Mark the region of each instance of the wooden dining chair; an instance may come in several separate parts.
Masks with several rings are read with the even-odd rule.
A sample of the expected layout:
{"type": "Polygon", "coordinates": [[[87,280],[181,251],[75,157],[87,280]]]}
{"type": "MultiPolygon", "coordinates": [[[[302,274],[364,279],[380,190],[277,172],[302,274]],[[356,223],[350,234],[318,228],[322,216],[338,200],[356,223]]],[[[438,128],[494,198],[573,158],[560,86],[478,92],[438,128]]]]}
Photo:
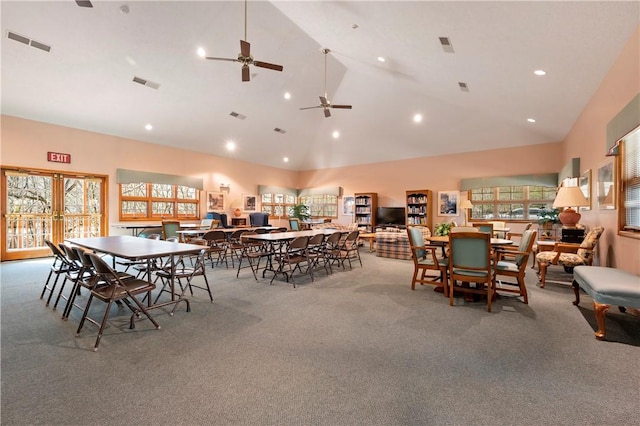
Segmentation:
{"type": "Polygon", "coordinates": [[[415,290],[416,282],[422,285],[427,284],[442,285],[444,290],[444,295],[448,297],[448,283],[447,278],[448,262],[447,258],[437,256],[437,251],[442,247],[435,245],[425,245],[423,233],[416,227],[407,228],[408,239],[412,253],[412,257],[414,265],[414,271],[411,283],[411,289],[415,290]],[[438,276],[426,275],[427,271],[438,272],[438,276]]]}
{"type": "Polygon", "coordinates": [[[495,264],[496,284],[495,293],[502,292],[514,293],[523,297],[523,302],[528,305],[528,296],[525,281],[525,276],[527,263],[532,251],[533,244],[535,243],[537,232],[534,230],[526,230],[523,234],[518,247],[506,246],[499,247],[495,249],[496,259],[495,264]],[[516,279],[516,283],[499,281],[500,276],[508,277],[516,279]]]}
{"type": "Polygon", "coordinates": [[[456,293],[460,293],[472,295],[476,294],[486,296],[487,300],[487,309],[490,313],[495,285],[495,274],[491,257],[491,234],[483,232],[456,232],[449,234],[449,295],[450,305],[454,307],[454,297],[456,293]]]}

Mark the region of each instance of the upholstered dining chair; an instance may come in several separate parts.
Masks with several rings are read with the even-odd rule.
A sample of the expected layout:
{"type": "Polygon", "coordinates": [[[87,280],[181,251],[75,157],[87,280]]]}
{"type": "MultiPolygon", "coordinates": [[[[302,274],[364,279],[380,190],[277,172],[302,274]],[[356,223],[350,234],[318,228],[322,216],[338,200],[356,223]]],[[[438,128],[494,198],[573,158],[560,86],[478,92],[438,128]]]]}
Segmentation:
{"type": "Polygon", "coordinates": [[[472,224],[473,227],[477,227],[478,228],[480,232],[488,233],[492,236],[493,236],[494,230],[494,224],[489,222],[478,222],[472,224]]]}
{"type": "Polygon", "coordinates": [[[180,221],[175,221],[166,220],[162,222],[162,239],[165,240],[171,237],[180,237],[177,231],[180,230],[180,221]]]}
{"type": "Polygon", "coordinates": [[[593,227],[587,234],[581,244],[571,243],[556,242],[553,251],[549,251],[539,252],[536,256],[536,262],[538,265],[540,284],[541,288],[545,288],[547,270],[549,266],[554,265],[562,266],[565,272],[572,274],[574,266],[585,265],[591,266],[593,262],[593,254],[600,237],[604,231],[604,227],[593,227]]]}
{"type": "Polygon", "coordinates": [[[492,254],[490,241],[491,234],[483,232],[455,232],[449,234],[449,295],[450,305],[454,306],[454,296],[456,292],[466,294],[477,294],[487,296],[487,311],[491,312],[495,283],[495,274],[491,258],[492,254]],[[476,287],[471,287],[472,283],[476,287]]]}
{"type": "Polygon", "coordinates": [[[528,296],[524,280],[528,259],[531,253],[533,245],[536,239],[537,232],[533,230],[526,230],[523,234],[517,249],[510,246],[505,246],[495,249],[496,259],[495,265],[496,283],[495,293],[503,291],[511,293],[515,293],[523,297],[523,302],[528,305],[528,296]],[[513,283],[500,281],[500,276],[515,278],[517,282],[513,283]],[[518,288],[513,288],[514,284],[518,288]]]}
{"type": "Polygon", "coordinates": [[[302,230],[300,222],[301,221],[297,218],[289,218],[289,226],[291,231],[298,231],[302,230]]]}
{"type": "Polygon", "coordinates": [[[407,232],[410,246],[412,253],[412,257],[414,264],[414,271],[411,283],[411,289],[415,291],[415,285],[418,281],[421,285],[428,284],[442,285],[444,290],[444,295],[448,297],[448,284],[447,279],[448,259],[442,257],[438,259],[437,252],[441,247],[433,245],[425,245],[423,233],[417,227],[408,227],[407,232]],[[439,273],[438,276],[425,275],[427,271],[435,271],[439,273]]]}
{"type": "Polygon", "coordinates": [[[468,226],[456,226],[451,228],[450,233],[465,232],[480,232],[479,228],[478,227],[468,226]]]}

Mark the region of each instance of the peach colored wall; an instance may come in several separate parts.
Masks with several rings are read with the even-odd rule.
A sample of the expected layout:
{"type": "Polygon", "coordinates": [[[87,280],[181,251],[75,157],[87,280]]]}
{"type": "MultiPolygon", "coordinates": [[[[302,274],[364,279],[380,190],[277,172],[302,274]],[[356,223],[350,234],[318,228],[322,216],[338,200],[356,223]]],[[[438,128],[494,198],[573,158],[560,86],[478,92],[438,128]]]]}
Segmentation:
{"type": "MultiPolygon", "coordinates": [[[[230,184],[230,190],[226,200],[226,211],[231,214],[232,206],[240,205],[242,194],[256,194],[258,184],[296,187],[298,173],[236,160],[220,157],[96,133],[3,115],[1,125],[2,134],[1,161],[3,166],[14,166],[108,175],[109,179],[109,220],[111,224],[118,222],[118,194],[115,179],[116,169],[120,168],[204,178],[204,191],[219,191],[221,183],[230,184]],[[61,152],[71,154],[72,164],[51,163],[47,161],[47,151],[61,152]]],[[[110,227],[109,234],[119,233],[116,229],[110,227]]],[[[202,209],[203,214],[206,209],[204,203],[202,209]]]]}
{"type": "Polygon", "coordinates": [[[564,142],[564,161],[574,157],[581,157],[581,172],[592,170],[592,200],[594,200],[591,211],[582,212],[582,222],[589,227],[599,225],[606,229],[599,243],[599,251],[597,261],[602,265],[615,267],[630,271],[640,275],[640,239],[617,236],[618,210],[599,210],[596,199],[597,169],[608,161],[613,161],[612,157],[605,157],[606,133],[607,124],[640,92],[640,28],[639,26],[621,51],[620,55],[579,117],[564,142]]]}
{"type": "Polygon", "coordinates": [[[455,220],[461,225],[464,221],[462,213],[457,217],[437,217],[436,200],[438,191],[457,191],[460,187],[460,179],[469,178],[545,173],[557,173],[562,167],[561,146],[558,142],[540,145],[475,152],[434,157],[426,157],[348,167],[300,172],[300,187],[327,186],[342,186],[345,196],[360,192],[373,192],[378,193],[378,206],[405,206],[405,190],[432,190],[434,199],[433,208],[431,212],[434,225],[439,222],[455,220]]]}

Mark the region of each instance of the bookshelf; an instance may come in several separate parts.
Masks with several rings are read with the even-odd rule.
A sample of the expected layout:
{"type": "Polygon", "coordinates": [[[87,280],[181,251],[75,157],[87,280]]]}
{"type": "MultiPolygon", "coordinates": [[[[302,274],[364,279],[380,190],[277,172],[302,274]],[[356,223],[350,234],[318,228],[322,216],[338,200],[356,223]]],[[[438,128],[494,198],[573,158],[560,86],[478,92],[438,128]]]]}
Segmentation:
{"type": "Polygon", "coordinates": [[[375,226],[375,217],[377,206],[377,193],[354,193],[355,201],[355,222],[358,227],[368,232],[372,232],[375,226]]]}
{"type": "Polygon", "coordinates": [[[410,190],[406,192],[406,226],[426,226],[430,229],[432,229],[432,216],[431,212],[432,200],[432,190],[410,190]]]}

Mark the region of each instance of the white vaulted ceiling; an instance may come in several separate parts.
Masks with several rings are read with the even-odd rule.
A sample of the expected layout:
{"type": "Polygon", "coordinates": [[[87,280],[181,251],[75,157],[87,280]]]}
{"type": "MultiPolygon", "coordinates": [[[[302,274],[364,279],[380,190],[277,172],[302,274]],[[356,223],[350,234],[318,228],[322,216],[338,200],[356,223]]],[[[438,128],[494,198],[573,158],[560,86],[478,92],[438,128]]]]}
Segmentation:
{"type": "Polygon", "coordinates": [[[284,72],[251,67],[251,82],[241,82],[240,63],[201,60],[195,52],[201,46],[208,56],[237,57],[244,34],[244,2],[202,1],[93,1],[94,8],[82,8],[70,1],[1,1],[2,39],[2,113],[36,120],[294,170],[306,170],[560,141],[564,138],[639,23],[640,2],[514,2],[256,1],[248,3],[247,41],[256,60],[284,65],[284,72]],[[353,105],[353,110],[332,110],[332,117],[325,119],[321,109],[302,111],[298,108],[317,105],[324,90],[324,59],[321,48],[329,48],[327,90],[332,103],[353,105]],[[9,31],[51,46],[49,53],[7,38],[9,31]],[[135,76],[159,84],[157,90],[132,82],[135,76]],[[445,52],[438,37],[449,37],[455,53],[445,52]],[[225,143],[232,139],[238,147],[232,154],[225,150],[225,143]],[[422,123],[413,123],[415,113],[423,114],[422,123]],[[467,83],[469,92],[460,91],[458,82],[467,83]],[[232,111],[247,117],[242,120],[229,115],[232,111]],[[540,78],[533,71],[542,69],[548,73],[540,78]],[[334,130],[341,132],[338,140],[331,137],[334,130]],[[144,130],[147,123],[153,124],[153,131],[144,130]],[[120,11],[126,3],[129,13],[120,11]]]}

